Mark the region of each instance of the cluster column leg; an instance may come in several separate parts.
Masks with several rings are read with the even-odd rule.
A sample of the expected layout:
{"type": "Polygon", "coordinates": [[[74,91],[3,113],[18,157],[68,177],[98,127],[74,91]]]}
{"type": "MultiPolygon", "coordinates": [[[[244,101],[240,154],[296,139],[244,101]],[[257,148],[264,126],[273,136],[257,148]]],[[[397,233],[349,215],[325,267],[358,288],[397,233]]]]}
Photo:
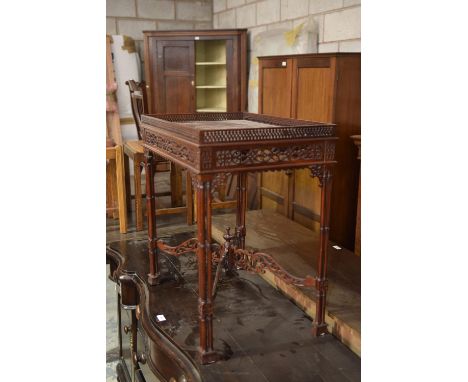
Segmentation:
{"type": "Polygon", "coordinates": [[[320,235],[320,245],[317,268],[317,276],[315,282],[317,292],[316,315],[312,331],[314,336],[318,336],[327,333],[327,325],[325,321],[326,291],[327,293],[327,270],[329,233],[330,229],[329,225],[330,215],[330,206],[332,182],[332,177],[331,166],[322,166],[320,173],[318,175],[320,181],[321,193],[320,235]]]}
{"type": "Polygon", "coordinates": [[[236,191],[237,199],[236,224],[239,230],[240,237],[239,244],[240,248],[245,249],[246,223],[247,199],[247,172],[242,172],[237,174],[237,186],[236,191]]]}
{"type": "Polygon", "coordinates": [[[211,227],[212,221],[211,216],[212,210],[211,206],[212,202],[211,188],[212,184],[212,177],[197,175],[196,195],[197,205],[197,224],[198,232],[197,236],[198,240],[197,252],[198,270],[198,282],[199,296],[198,301],[199,319],[200,343],[199,352],[202,365],[214,362],[219,359],[218,353],[214,351],[213,342],[213,304],[212,297],[213,283],[212,260],[212,250],[211,227]]]}

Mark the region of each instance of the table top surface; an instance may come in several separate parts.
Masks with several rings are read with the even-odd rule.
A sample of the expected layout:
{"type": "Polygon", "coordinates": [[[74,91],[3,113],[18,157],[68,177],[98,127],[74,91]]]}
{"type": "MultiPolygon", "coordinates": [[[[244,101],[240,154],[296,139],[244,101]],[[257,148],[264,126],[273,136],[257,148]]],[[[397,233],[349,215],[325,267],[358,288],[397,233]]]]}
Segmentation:
{"type": "Polygon", "coordinates": [[[144,147],[148,150],[164,157],[186,168],[195,174],[211,174],[219,172],[242,171],[260,171],[304,167],[314,164],[334,163],[336,137],[334,124],[293,119],[250,113],[237,112],[233,113],[158,114],[142,115],[142,124],[144,147]]]}
{"type": "Polygon", "coordinates": [[[255,142],[259,140],[274,140],[306,139],[324,137],[333,137],[335,133],[333,124],[277,117],[251,113],[235,112],[237,113],[206,113],[184,114],[155,114],[142,116],[143,130],[169,134],[199,144],[209,144],[231,142],[255,142]]]}

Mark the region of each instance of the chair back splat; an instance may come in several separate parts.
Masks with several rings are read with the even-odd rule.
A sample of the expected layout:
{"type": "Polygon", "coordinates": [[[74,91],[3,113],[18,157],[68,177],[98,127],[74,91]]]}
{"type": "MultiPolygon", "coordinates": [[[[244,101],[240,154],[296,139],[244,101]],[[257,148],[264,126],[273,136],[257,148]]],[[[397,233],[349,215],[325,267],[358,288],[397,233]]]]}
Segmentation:
{"type": "Polygon", "coordinates": [[[133,80],[129,80],[124,83],[129,87],[132,112],[135,122],[137,130],[138,138],[140,140],[142,139],[141,132],[141,114],[147,113],[148,107],[147,102],[146,85],[144,81],[138,82],[133,80]]]}

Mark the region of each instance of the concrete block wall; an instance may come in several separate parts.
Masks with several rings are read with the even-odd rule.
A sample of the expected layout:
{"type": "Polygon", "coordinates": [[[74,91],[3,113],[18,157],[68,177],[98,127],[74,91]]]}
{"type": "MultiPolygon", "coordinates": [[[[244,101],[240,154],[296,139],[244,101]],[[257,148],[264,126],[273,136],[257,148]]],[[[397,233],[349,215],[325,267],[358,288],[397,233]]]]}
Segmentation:
{"type": "Polygon", "coordinates": [[[318,25],[318,52],[361,52],[361,39],[360,0],[213,0],[213,25],[214,29],[231,28],[249,28],[249,40],[259,33],[268,30],[282,28],[293,28],[312,16],[318,25]]]}
{"type": "Polygon", "coordinates": [[[200,29],[212,29],[212,25],[213,7],[212,0],[107,0],[106,7],[106,26],[107,34],[121,34],[131,37],[135,40],[142,62],[144,58],[143,53],[143,30],[150,30],[200,29]]]}

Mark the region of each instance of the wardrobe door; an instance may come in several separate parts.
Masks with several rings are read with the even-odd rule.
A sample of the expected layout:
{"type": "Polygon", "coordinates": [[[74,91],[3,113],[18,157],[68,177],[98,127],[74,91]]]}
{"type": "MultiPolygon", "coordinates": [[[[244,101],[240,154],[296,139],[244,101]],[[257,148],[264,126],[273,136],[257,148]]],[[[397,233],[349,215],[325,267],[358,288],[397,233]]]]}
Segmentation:
{"type": "Polygon", "coordinates": [[[156,81],[152,81],[153,87],[152,94],[156,94],[155,105],[156,109],[152,112],[161,113],[191,113],[195,112],[195,66],[194,41],[178,40],[156,40],[156,75],[155,77],[156,81]]]}
{"type": "MultiPolygon", "coordinates": [[[[331,123],[333,118],[334,78],[334,57],[300,57],[293,60],[292,118],[331,123]]],[[[309,169],[294,171],[294,192],[292,210],[293,219],[307,227],[318,230],[320,218],[320,198],[321,192],[317,178],[311,178],[309,169]]]]}
{"type": "MultiPolygon", "coordinates": [[[[291,109],[292,64],[290,59],[275,58],[273,59],[261,59],[259,63],[259,113],[269,115],[281,117],[290,117],[291,109]]],[[[290,177],[283,171],[278,172],[263,172],[259,177],[259,185],[260,207],[266,209],[273,209],[282,214],[289,216],[288,206],[289,200],[290,177]]]]}
{"type": "Polygon", "coordinates": [[[307,58],[296,58],[294,61],[293,89],[292,102],[293,106],[292,115],[293,118],[332,123],[333,117],[333,106],[334,88],[335,70],[333,57],[309,57],[307,58]]]}
{"type": "Polygon", "coordinates": [[[269,115],[289,118],[291,115],[291,97],[292,75],[292,59],[287,59],[268,59],[260,60],[259,65],[259,113],[269,115]]]}

